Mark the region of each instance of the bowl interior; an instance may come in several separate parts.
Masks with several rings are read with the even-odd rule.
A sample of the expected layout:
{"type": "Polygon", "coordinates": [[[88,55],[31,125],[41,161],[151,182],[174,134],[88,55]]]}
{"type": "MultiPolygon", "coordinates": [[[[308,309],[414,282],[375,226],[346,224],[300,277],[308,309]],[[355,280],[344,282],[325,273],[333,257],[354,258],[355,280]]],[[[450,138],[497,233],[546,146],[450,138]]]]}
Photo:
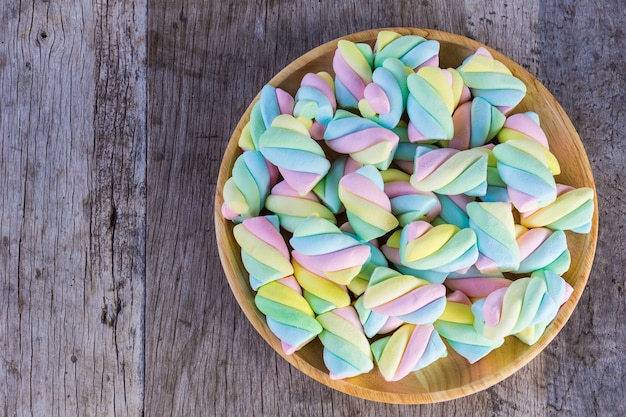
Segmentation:
{"type": "MultiPolygon", "coordinates": [[[[241,260],[239,247],[232,235],[233,224],[221,216],[220,209],[223,202],[222,189],[231,172],[235,160],[240,153],[237,143],[242,130],[249,118],[252,105],[250,105],[236,127],[226,149],[219,174],[214,208],[215,224],[219,253],[226,277],[238,303],[256,330],[277,352],[298,369],[321,383],[346,393],[371,400],[394,403],[426,403],[448,400],[480,391],[506,378],[534,358],[556,335],[570,316],[582,293],[590,272],[595,251],[598,226],[597,201],[591,233],[584,235],[566,232],[572,260],[570,270],[562,276],[574,289],[572,296],[562,307],[557,317],[535,345],[529,347],[513,337],[507,337],[504,345],[473,365],[450,349],[447,357],[397,382],[386,382],[376,371],[346,380],[330,380],[322,358],[322,346],[318,339],[291,356],[284,355],[279,341],[268,329],[264,316],[254,306],[254,292],[249,288],[248,277],[241,260]]],[[[538,114],[552,151],[560,162],[562,173],[556,177],[557,182],[577,187],[585,186],[595,188],[591,169],[581,141],[572,124],[560,105],[541,83],[520,66],[496,51],[488,48],[495,58],[504,63],[529,88],[526,97],[512,112],[516,113],[532,110],[538,114]]],[[[292,62],[271,80],[270,84],[295,94],[305,73],[324,71],[332,73],[332,59],[338,39],[316,48],[292,62]]],[[[390,28],[402,35],[413,34],[440,41],[440,67],[458,67],[464,59],[483,45],[468,38],[439,31],[408,28],[390,28]]],[[[371,30],[350,35],[343,38],[356,42],[365,42],[373,46],[379,30],[371,30]]]]}

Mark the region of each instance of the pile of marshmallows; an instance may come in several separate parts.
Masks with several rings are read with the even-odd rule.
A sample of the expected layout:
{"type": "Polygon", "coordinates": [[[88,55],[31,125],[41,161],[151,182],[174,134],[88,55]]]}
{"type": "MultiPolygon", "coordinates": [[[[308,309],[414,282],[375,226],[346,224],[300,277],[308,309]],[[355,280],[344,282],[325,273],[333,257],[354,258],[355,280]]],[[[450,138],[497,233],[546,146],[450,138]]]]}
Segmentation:
{"type": "Polygon", "coordinates": [[[323,359],[332,379],[352,377],[377,368],[386,381],[396,381],[444,356],[451,348],[472,364],[503,344],[505,336],[513,335],[529,345],[536,342],[573,291],[561,276],[571,266],[565,231],[588,233],[593,213],[593,189],[556,184],[554,177],[561,170],[535,112],[509,114],[525,95],[527,86],[481,47],[457,68],[439,69],[439,42],[382,30],[373,49],[369,45],[340,40],[333,61],[334,76],[326,72],[305,74],[295,95],[266,84],[238,141],[242,150],[223,189],[222,216],[236,223],[233,232],[260,311],[266,316],[267,324],[290,355],[318,336],[323,346],[323,359]]]}

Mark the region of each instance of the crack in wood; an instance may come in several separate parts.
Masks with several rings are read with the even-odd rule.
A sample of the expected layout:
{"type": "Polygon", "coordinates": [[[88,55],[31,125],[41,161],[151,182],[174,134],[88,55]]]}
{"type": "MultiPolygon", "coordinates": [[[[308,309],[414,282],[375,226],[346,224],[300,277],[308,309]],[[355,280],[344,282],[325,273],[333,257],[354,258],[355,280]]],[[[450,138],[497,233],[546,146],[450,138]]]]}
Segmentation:
{"type": "Polygon", "coordinates": [[[103,305],[100,311],[100,322],[112,328],[116,328],[119,313],[122,311],[122,303],[116,291],[114,295],[113,302],[112,304],[108,303],[107,302],[105,297],[103,297],[103,305]]]}

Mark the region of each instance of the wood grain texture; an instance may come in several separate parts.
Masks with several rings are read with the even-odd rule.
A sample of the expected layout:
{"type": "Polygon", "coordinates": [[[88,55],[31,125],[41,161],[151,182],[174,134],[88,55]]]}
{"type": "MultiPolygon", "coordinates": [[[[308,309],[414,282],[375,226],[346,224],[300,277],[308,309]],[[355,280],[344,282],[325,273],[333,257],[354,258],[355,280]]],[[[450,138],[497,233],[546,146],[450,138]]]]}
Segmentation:
{"type": "Polygon", "coordinates": [[[0,414],[7,416],[28,416],[107,415],[140,416],[143,409],[143,325],[145,250],[145,45],[143,39],[145,12],[139,1],[127,6],[106,3],[49,1],[30,3],[11,1],[3,4],[0,79],[1,102],[0,111],[2,162],[0,169],[1,199],[1,219],[0,356],[0,414]]]}
{"type": "Polygon", "coordinates": [[[626,61],[622,52],[626,50],[626,1],[580,3],[561,0],[542,4],[540,12],[544,25],[539,41],[542,53],[538,58],[540,63],[538,76],[560,101],[577,127],[593,168],[597,186],[600,223],[597,258],[586,291],[565,332],[544,353],[544,363],[551,376],[546,383],[546,407],[550,414],[614,416],[626,415],[626,402],[623,398],[626,391],[626,357],[623,346],[626,342],[626,324],[622,318],[626,312],[625,292],[626,280],[622,271],[625,263],[626,243],[626,231],[623,224],[626,211],[623,180],[626,163],[626,143],[623,132],[626,125],[626,73],[623,69],[626,61]]]}
{"type": "Polygon", "coordinates": [[[626,88],[623,52],[626,48],[624,0],[581,2],[572,0],[486,1],[481,0],[423,1],[266,1],[132,0],[118,2],[71,0],[5,1],[0,8],[0,355],[0,416],[144,415],[149,416],[529,416],[623,416],[626,376],[623,267],[626,239],[622,225],[626,206],[623,183],[626,88]],[[594,170],[600,213],[598,252],[586,290],[570,321],[544,352],[511,377],[485,391],[466,398],[429,406],[403,406],[372,403],[328,389],[293,368],[262,340],[237,306],[220,266],[212,220],[214,191],[221,158],[237,121],[261,87],[285,65],[312,48],[343,35],[367,29],[394,26],[428,27],[471,37],[504,53],[534,74],[560,101],[580,133],[594,170]]]}

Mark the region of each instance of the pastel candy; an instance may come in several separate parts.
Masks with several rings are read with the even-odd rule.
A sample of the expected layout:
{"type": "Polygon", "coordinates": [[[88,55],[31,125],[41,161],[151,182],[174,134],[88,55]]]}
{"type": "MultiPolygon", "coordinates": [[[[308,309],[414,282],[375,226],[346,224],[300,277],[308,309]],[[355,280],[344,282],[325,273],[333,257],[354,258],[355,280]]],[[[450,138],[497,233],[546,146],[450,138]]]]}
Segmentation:
{"type": "Polygon", "coordinates": [[[416,190],[410,183],[410,175],[394,168],[380,172],[384,182],[384,191],[390,200],[392,213],[398,220],[401,227],[415,220],[424,220],[431,221],[438,216],[441,210],[441,204],[433,192],[425,192],[416,190]]]}
{"type": "MultiPolygon", "coordinates": [[[[252,138],[251,127],[251,123],[249,120],[244,126],[242,130],[238,141],[238,145],[240,149],[244,152],[250,150],[256,150],[254,142],[252,138]]],[[[252,113],[255,109],[254,105],[250,115],[252,119],[252,113]]]]}
{"type": "MultiPolygon", "coordinates": [[[[517,338],[527,345],[532,345],[536,343],[543,334],[548,325],[554,320],[560,308],[570,297],[574,289],[559,276],[548,271],[537,271],[532,275],[538,275],[544,278],[548,287],[548,293],[551,294],[553,302],[557,305],[543,321],[530,326],[514,334],[517,338]]],[[[535,321],[539,320],[536,316],[535,321]]]]}
{"type": "Polygon", "coordinates": [[[436,194],[441,204],[441,211],[438,217],[432,221],[432,225],[447,224],[453,224],[461,229],[469,227],[469,219],[467,215],[466,208],[467,204],[475,200],[475,198],[463,194],[455,195],[444,195],[436,194]]]}
{"type": "Polygon", "coordinates": [[[452,77],[450,73],[437,67],[425,67],[407,77],[407,85],[409,92],[407,103],[407,113],[410,120],[409,127],[409,137],[412,142],[416,142],[432,140],[451,140],[454,134],[452,115],[455,105],[455,98],[452,86],[452,77]]]}
{"type": "Polygon", "coordinates": [[[378,267],[373,273],[368,287],[363,296],[364,307],[368,308],[379,314],[395,317],[406,322],[416,324],[432,324],[439,316],[445,307],[445,287],[440,284],[434,284],[411,275],[404,275],[390,268],[378,267]]]}
{"type": "Polygon", "coordinates": [[[354,307],[357,312],[365,333],[368,338],[372,338],[378,334],[383,334],[391,332],[401,326],[404,322],[398,318],[386,316],[375,312],[370,309],[365,307],[363,303],[363,297],[361,296],[354,302],[354,307]]]}
{"type": "MultiPolygon", "coordinates": [[[[393,163],[400,169],[408,174],[412,174],[414,169],[414,162],[416,150],[419,146],[431,146],[420,143],[416,143],[410,142],[408,135],[408,129],[406,123],[401,120],[398,125],[392,130],[399,136],[399,142],[393,157],[393,163]]],[[[433,150],[436,147],[432,146],[433,150]]]]}
{"type": "MultiPolygon", "coordinates": [[[[491,150],[488,155],[487,178],[487,192],[479,198],[483,201],[490,202],[503,202],[510,203],[511,201],[507,187],[507,185],[502,179],[498,171],[497,164],[498,161],[491,150]]],[[[484,146],[493,149],[493,145],[489,144],[484,146]]]]}
{"type": "Polygon", "coordinates": [[[233,234],[241,249],[241,255],[244,266],[250,275],[250,283],[253,290],[257,290],[261,285],[289,276],[293,274],[289,251],[279,229],[279,221],[276,215],[249,218],[234,227],[233,234]]]}
{"type": "Polygon", "coordinates": [[[344,175],[355,171],[364,165],[345,155],[339,155],[332,163],[328,173],[327,174],[313,189],[313,191],[335,215],[344,209],[343,204],[339,198],[338,189],[339,191],[339,182],[344,175]]]}
{"type": "Polygon", "coordinates": [[[410,175],[402,171],[395,169],[390,169],[380,172],[385,184],[384,190],[390,199],[393,214],[397,217],[401,227],[415,220],[419,220],[423,219],[431,221],[438,216],[441,211],[441,204],[435,194],[431,192],[417,190],[410,184],[410,175]]]}
{"type": "Polygon", "coordinates": [[[448,343],[451,348],[466,359],[472,364],[483,358],[493,350],[501,346],[504,342],[503,338],[493,340],[485,337],[478,333],[473,325],[474,319],[470,301],[465,295],[457,291],[448,296],[446,308],[438,320],[434,323],[434,327],[437,331],[448,343]]]}
{"type": "Polygon", "coordinates": [[[373,53],[370,46],[362,43],[356,44],[350,41],[344,40],[339,40],[332,64],[335,75],[335,88],[336,98],[339,106],[343,108],[352,108],[356,109],[360,100],[364,98],[365,87],[372,82],[373,53]]]}
{"type": "Polygon", "coordinates": [[[259,138],[260,150],[265,158],[276,166],[287,183],[302,195],[307,194],[327,173],[330,168],[330,163],[326,158],[323,150],[317,142],[311,138],[306,128],[291,115],[280,115],[274,119],[270,128],[259,138]]]}
{"type": "Polygon", "coordinates": [[[384,380],[397,381],[447,355],[447,347],[474,363],[504,343],[504,338],[512,334],[525,344],[536,344],[574,290],[561,276],[571,263],[565,231],[589,233],[594,215],[594,189],[577,189],[554,182],[561,169],[535,112],[508,114],[525,96],[526,86],[484,48],[480,48],[457,68],[439,68],[439,42],[381,30],[374,46],[339,40],[333,59],[333,71],[304,74],[295,95],[266,84],[250,110],[250,119],[241,132],[238,144],[242,151],[223,190],[222,215],[237,224],[232,227],[258,308],[286,354],[292,354],[318,336],[323,346],[323,358],[332,379],[349,378],[372,371],[375,361],[384,380]],[[508,279],[503,273],[530,274],[530,277],[508,279]]]}
{"type": "Polygon", "coordinates": [[[345,286],[335,283],[308,270],[302,266],[295,260],[293,260],[293,274],[296,279],[302,288],[304,298],[308,301],[312,309],[316,314],[320,314],[342,307],[350,305],[351,301],[350,297],[345,286]]]}
{"type": "Polygon", "coordinates": [[[245,150],[259,150],[259,141],[261,136],[271,125],[275,118],[281,114],[292,114],[294,107],[294,99],[290,94],[280,88],[276,88],[268,84],[263,87],[260,94],[259,99],[252,108],[250,116],[250,120],[244,128],[240,137],[239,146],[245,150]]]}
{"type": "Polygon", "coordinates": [[[508,287],[512,281],[504,277],[502,273],[487,274],[480,272],[474,265],[468,270],[462,273],[453,272],[448,274],[444,284],[451,291],[457,291],[461,292],[469,297],[476,298],[482,298],[486,297],[491,293],[499,289],[508,287]]]}
{"type": "Polygon", "coordinates": [[[344,204],[351,227],[359,237],[366,241],[379,237],[394,229],[398,225],[398,221],[391,212],[391,204],[388,197],[384,192],[384,184],[380,172],[372,166],[364,166],[356,171],[346,175],[339,181],[339,198],[344,204]]]}
{"type": "Polygon", "coordinates": [[[352,377],[371,371],[374,365],[369,343],[364,333],[356,311],[351,305],[319,315],[317,319],[324,329],[319,336],[323,346],[323,360],[329,371],[330,378],[335,380],[352,377]]]}
{"type": "Polygon", "coordinates": [[[518,269],[520,262],[520,253],[516,238],[515,227],[511,204],[499,202],[472,202],[467,205],[467,211],[469,218],[469,225],[476,233],[478,250],[480,254],[476,263],[478,270],[484,273],[508,272],[518,269]]]}
{"type": "Polygon", "coordinates": [[[444,71],[446,71],[450,74],[451,80],[451,85],[453,93],[453,99],[454,109],[472,99],[471,93],[469,89],[464,83],[463,79],[460,74],[456,69],[452,68],[448,68],[444,71]]]}
{"type": "Polygon", "coordinates": [[[384,245],[382,245],[381,250],[385,256],[393,265],[398,271],[406,275],[412,275],[430,282],[434,284],[440,284],[445,280],[448,273],[431,270],[420,270],[409,267],[403,264],[400,255],[400,251],[402,230],[397,230],[391,234],[384,245]]]}
{"type": "Polygon", "coordinates": [[[424,66],[439,66],[439,52],[440,46],[438,41],[434,40],[427,40],[422,37],[415,35],[407,35],[403,36],[395,32],[388,31],[379,32],[375,46],[375,56],[374,63],[375,67],[383,66],[387,59],[394,58],[399,59],[406,66],[414,70],[424,66]]]}
{"type": "Polygon", "coordinates": [[[325,219],[315,216],[311,216],[303,222],[296,228],[290,241],[292,248],[292,256],[297,262],[308,270],[341,285],[347,285],[360,271],[363,265],[367,263],[370,257],[370,247],[363,244],[349,234],[342,232],[337,226],[325,219]]]}
{"type": "Polygon", "coordinates": [[[432,270],[440,272],[449,272],[467,269],[476,262],[479,254],[477,247],[476,233],[470,228],[462,229],[450,224],[443,224],[434,227],[425,221],[415,221],[405,226],[402,230],[400,248],[400,257],[404,265],[421,270],[432,270]]]}
{"type": "Polygon", "coordinates": [[[266,208],[276,214],[280,220],[280,225],[287,231],[292,232],[305,220],[311,215],[315,215],[328,220],[333,223],[337,223],[334,214],[324,205],[319,200],[314,193],[310,192],[304,195],[302,195],[285,181],[281,181],[273,187],[266,200],[266,208]]]}
{"type": "Polygon", "coordinates": [[[591,228],[592,220],[594,209],[594,190],[588,187],[584,187],[576,189],[569,186],[557,184],[557,197],[553,202],[539,209],[522,213],[520,223],[528,228],[545,227],[554,230],[570,230],[577,233],[588,233],[591,228]]]}
{"type": "Polygon", "coordinates": [[[556,185],[553,175],[560,174],[560,169],[555,157],[544,147],[535,141],[527,139],[514,139],[494,147],[493,153],[497,160],[497,169],[502,181],[506,184],[511,201],[517,210],[522,213],[546,206],[556,199],[556,185]]]}
{"type": "Polygon", "coordinates": [[[512,75],[511,71],[503,64],[492,57],[492,56],[486,49],[481,47],[472,55],[465,59],[461,66],[457,69],[474,97],[481,97],[493,105],[499,107],[502,112],[506,114],[522,100],[526,93],[526,86],[521,80],[512,75]]]}
{"type": "Polygon", "coordinates": [[[356,115],[344,110],[338,110],[326,130],[324,136],[327,145],[336,152],[343,154],[349,154],[353,159],[362,164],[373,165],[380,169],[388,169],[400,138],[391,130],[381,126],[371,120],[356,115]]]}
{"type": "Polygon", "coordinates": [[[550,271],[540,270],[532,273],[530,277],[519,278],[508,287],[494,291],[485,298],[475,302],[472,309],[476,318],[474,325],[478,332],[489,339],[498,339],[509,335],[520,334],[522,341],[533,343],[537,341],[545,328],[556,315],[561,305],[568,299],[572,292],[572,287],[559,276],[550,271]]]}
{"type": "Polygon", "coordinates": [[[547,149],[549,149],[549,144],[545,133],[540,126],[539,116],[533,112],[526,112],[512,115],[507,118],[502,128],[497,135],[498,141],[501,143],[505,143],[510,140],[517,139],[528,139],[533,140],[541,144],[547,149]]]}
{"type": "Polygon", "coordinates": [[[370,259],[363,265],[361,269],[348,285],[348,289],[357,296],[359,296],[364,293],[369,283],[371,276],[376,268],[380,266],[388,267],[388,262],[382,251],[378,248],[378,244],[376,240],[368,241],[364,241],[357,236],[352,229],[346,230],[349,223],[342,225],[340,229],[352,235],[359,240],[361,244],[367,245],[370,249],[370,259]]]}
{"type": "Polygon", "coordinates": [[[529,273],[538,270],[543,269],[551,271],[558,275],[565,273],[570,268],[571,258],[567,244],[567,240],[564,232],[559,230],[553,231],[549,229],[541,227],[530,229],[520,225],[516,225],[516,238],[520,253],[520,266],[513,272],[520,273],[529,273]]]}
{"type": "Polygon", "coordinates": [[[411,184],[420,191],[433,191],[440,194],[452,195],[457,194],[465,194],[471,196],[485,195],[487,188],[487,178],[488,150],[483,148],[475,148],[462,151],[449,148],[431,149],[427,147],[418,147],[416,151],[414,172],[411,176],[411,184]]]}
{"type": "Polygon", "coordinates": [[[257,151],[252,150],[245,152],[237,158],[233,166],[232,175],[226,182],[223,190],[224,202],[221,209],[222,215],[227,219],[239,222],[247,218],[258,216],[264,206],[266,197],[269,193],[271,182],[271,172],[265,159],[261,153],[257,151]]]}
{"type": "Polygon", "coordinates": [[[358,103],[358,107],[362,116],[372,120],[384,127],[391,129],[395,127],[398,123],[403,114],[405,106],[405,100],[408,93],[406,83],[407,73],[407,69],[402,62],[394,58],[385,61],[382,67],[376,68],[372,75],[372,83],[365,86],[363,94],[364,96],[358,103]]]}
{"type": "Polygon", "coordinates": [[[330,74],[326,72],[320,72],[316,74],[312,73],[308,73],[303,77],[299,88],[295,96],[295,103],[293,115],[307,126],[309,126],[309,130],[312,137],[317,140],[322,139],[326,127],[333,117],[337,107],[334,91],[334,81],[330,74]]]}
{"type": "Polygon", "coordinates": [[[438,333],[432,325],[422,325],[404,324],[391,335],[378,340],[372,343],[372,351],[380,373],[386,381],[398,381],[404,378],[411,372],[419,370],[429,365],[438,359],[447,356],[447,350],[438,333]]]}
{"type": "Polygon", "coordinates": [[[298,350],[316,337],[322,330],[322,326],[315,318],[314,313],[306,300],[302,296],[300,287],[294,277],[290,276],[264,285],[259,288],[255,298],[256,307],[266,316],[266,321],[271,331],[280,339],[284,351],[288,356],[298,350]]]}
{"type": "Polygon", "coordinates": [[[461,291],[456,290],[448,294],[446,298],[447,300],[446,307],[444,311],[437,320],[468,324],[473,324],[474,319],[473,314],[471,311],[471,305],[472,303],[469,297],[461,291]]]}
{"type": "Polygon", "coordinates": [[[480,97],[476,97],[472,101],[461,104],[455,111],[452,117],[454,128],[454,135],[447,146],[460,150],[463,150],[476,147],[481,146],[493,139],[505,123],[505,116],[495,107],[480,97]]]}

